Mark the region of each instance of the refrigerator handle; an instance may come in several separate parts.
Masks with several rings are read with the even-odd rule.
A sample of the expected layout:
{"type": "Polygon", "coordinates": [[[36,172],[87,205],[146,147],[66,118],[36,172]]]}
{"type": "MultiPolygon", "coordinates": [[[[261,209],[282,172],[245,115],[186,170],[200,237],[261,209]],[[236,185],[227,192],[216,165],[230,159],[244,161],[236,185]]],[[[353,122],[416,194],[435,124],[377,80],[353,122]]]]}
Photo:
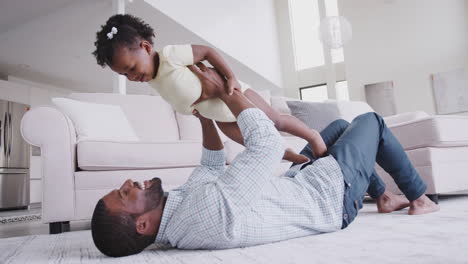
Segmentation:
{"type": "Polygon", "coordinates": [[[8,146],[8,160],[10,159],[11,153],[11,148],[13,136],[12,138],[13,130],[12,132],[13,127],[12,129],[11,113],[8,113],[9,123],[8,121],[9,128],[8,141],[9,139],[8,146]]]}
{"type": "Polygon", "coordinates": [[[7,120],[7,113],[6,111],[4,115],[3,130],[3,151],[4,157],[6,157],[7,151],[7,120]]]}

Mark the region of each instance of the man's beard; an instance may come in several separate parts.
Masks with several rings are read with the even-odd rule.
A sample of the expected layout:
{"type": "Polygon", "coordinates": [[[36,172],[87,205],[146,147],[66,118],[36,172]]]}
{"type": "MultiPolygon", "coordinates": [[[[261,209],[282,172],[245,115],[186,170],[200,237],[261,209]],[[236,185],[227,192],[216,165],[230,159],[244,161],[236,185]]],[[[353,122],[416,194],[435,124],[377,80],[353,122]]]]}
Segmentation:
{"type": "Polygon", "coordinates": [[[146,199],[145,209],[145,213],[158,207],[164,195],[164,192],[161,185],[161,180],[158,178],[154,178],[150,181],[152,182],[150,188],[146,189],[144,194],[146,199]]]}

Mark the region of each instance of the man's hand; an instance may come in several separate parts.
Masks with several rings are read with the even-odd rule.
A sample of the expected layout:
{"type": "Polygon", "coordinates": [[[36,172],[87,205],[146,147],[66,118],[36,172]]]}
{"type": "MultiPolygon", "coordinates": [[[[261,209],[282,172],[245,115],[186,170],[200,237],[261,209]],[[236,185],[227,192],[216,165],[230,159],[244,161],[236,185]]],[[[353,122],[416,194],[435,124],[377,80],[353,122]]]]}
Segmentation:
{"type": "Polygon", "coordinates": [[[195,65],[191,65],[187,67],[200,79],[202,90],[202,95],[191,105],[193,106],[205,100],[212,98],[220,97],[222,93],[223,93],[227,90],[226,81],[217,71],[211,68],[206,67],[203,63],[200,62],[195,65]]]}
{"type": "Polygon", "coordinates": [[[235,89],[241,90],[241,86],[237,79],[235,78],[231,78],[227,80],[227,91],[226,91],[228,95],[232,95],[235,89]]]}
{"type": "MultiPolygon", "coordinates": [[[[219,74],[215,70],[207,68],[205,65],[198,63],[197,66],[199,67],[192,66],[188,66],[191,71],[200,79],[203,88],[222,87],[226,85],[225,82],[219,74]]],[[[234,89],[232,95],[228,95],[227,93],[223,92],[220,93],[219,97],[229,108],[233,114],[236,118],[242,111],[248,108],[256,108],[242,93],[241,89],[234,89]]],[[[196,101],[197,103],[201,98],[196,101]]]]}
{"type": "Polygon", "coordinates": [[[194,109],[192,112],[192,114],[200,120],[200,122],[212,122],[212,120],[205,117],[201,115],[198,111],[199,110],[194,109]]]}

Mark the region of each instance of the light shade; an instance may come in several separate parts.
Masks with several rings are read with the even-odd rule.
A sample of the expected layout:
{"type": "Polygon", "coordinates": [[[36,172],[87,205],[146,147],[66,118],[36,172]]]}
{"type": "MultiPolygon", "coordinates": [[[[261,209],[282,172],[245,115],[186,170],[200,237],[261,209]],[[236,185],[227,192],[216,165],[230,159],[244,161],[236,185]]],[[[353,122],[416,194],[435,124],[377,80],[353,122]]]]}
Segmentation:
{"type": "Polygon", "coordinates": [[[352,35],[352,30],[351,25],[345,17],[341,16],[328,16],[321,21],[320,26],[320,38],[322,41],[322,43],[331,49],[339,49],[351,39],[352,35]]]}

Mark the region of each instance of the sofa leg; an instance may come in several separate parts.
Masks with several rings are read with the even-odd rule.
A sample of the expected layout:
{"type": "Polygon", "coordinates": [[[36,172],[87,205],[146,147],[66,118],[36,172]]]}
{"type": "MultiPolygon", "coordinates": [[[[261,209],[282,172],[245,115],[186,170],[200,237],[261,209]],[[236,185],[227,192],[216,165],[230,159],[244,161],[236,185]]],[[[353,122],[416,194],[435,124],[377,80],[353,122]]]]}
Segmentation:
{"type": "Polygon", "coordinates": [[[70,222],[68,221],[64,222],[54,222],[49,224],[49,233],[52,234],[57,234],[70,231],[70,222]]]}
{"type": "Polygon", "coordinates": [[[435,203],[438,204],[438,200],[439,200],[438,194],[427,194],[425,195],[435,203]]]}

